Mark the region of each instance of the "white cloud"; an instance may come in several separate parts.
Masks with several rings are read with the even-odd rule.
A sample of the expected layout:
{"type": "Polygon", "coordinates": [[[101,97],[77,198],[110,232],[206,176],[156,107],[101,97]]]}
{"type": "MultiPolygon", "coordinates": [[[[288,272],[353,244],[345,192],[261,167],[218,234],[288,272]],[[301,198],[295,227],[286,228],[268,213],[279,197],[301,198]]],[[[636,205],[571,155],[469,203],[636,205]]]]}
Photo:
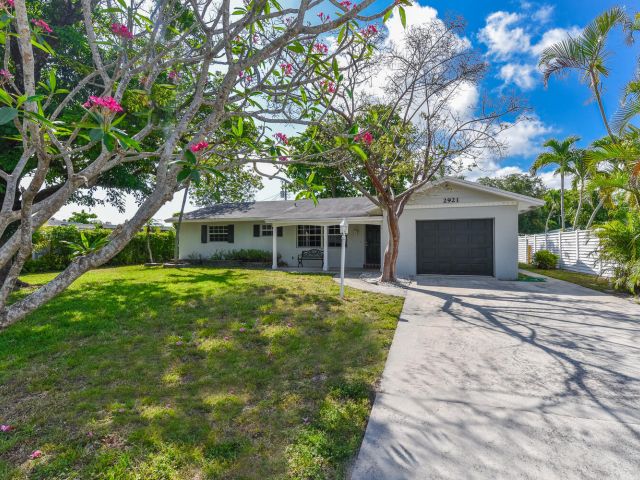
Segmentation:
{"type": "Polygon", "coordinates": [[[478,104],[480,93],[477,85],[470,83],[463,83],[457,86],[455,93],[451,97],[448,102],[451,109],[455,112],[461,114],[467,112],[478,104]]]}
{"type": "Polygon", "coordinates": [[[536,116],[525,117],[521,115],[511,127],[505,130],[500,134],[499,138],[507,147],[505,152],[505,156],[515,156],[532,157],[541,151],[544,137],[555,131],[536,116]]]}
{"type": "Polygon", "coordinates": [[[486,25],[480,31],[478,37],[481,42],[487,45],[489,53],[499,59],[505,60],[517,53],[523,53],[529,51],[530,47],[530,35],[521,27],[514,26],[523,18],[520,14],[502,11],[498,11],[489,15],[486,19],[486,25]]]}
{"type": "Polygon", "coordinates": [[[537,80],[536,76],[537,72],[535,65],[527,64],[507,63],[501,67],[498,77],[502,79],[505,85],[513,83],[521,89],[524,90],[530,90],[535,87],[537,80]]]}
{"type": "MultiPolygon", "coordinates": [[[[524,157],[530,160],[543,150],[542,144],[547,135],[552,132],[553,128],[547,125],[536,116],[526,117],[520,116],[510,127],[499,134],[498,138],[505,146],[504,157],[498,157],[494,155],[486,155],[471,161],[464,161],[466,165],[471,167],[469,171],[462,172],[467,179],[474,180],[486,176],[493,177],[502,176],[514,173],[525,173],[524,168],[514,165],[505,165],[504,161],[510,161],[510,157],[524,157]]],[[[545,183],[553,181],[552,177],[545,172],[542,176],[545,183]]]]}
{"type": "Polygon", "coordinates": [[[531,46],[531,53],[536,56],[540,55],[544,49],[567,38],[578,36],[582,30],[575,26],[568,29],[558,28],[551,29],[545,32],[537,43],[531,46]]]}
{"type": "MultiPolygon", "coordinates": [[[[407,29],[412,27],[431,23],[437,19],[437,10],[428,6],[422,6],[415,2],[412,6],[405,7],[406,17],[406,23],[407,29]]],[[[390,44],[401,45],[405,36],[405,29],[402,25],[399,15],[395,9],[394,12],[385,24],[388,34],[386,38],[386,45],[390,44]]]]}
{"type": "Polygon", "coordinates": [[[542,5],[537,11],[532,14],[532,18],[538,22],[542,24],[549,22],[553,15],[554,11],[554,5],[542,5]]]}

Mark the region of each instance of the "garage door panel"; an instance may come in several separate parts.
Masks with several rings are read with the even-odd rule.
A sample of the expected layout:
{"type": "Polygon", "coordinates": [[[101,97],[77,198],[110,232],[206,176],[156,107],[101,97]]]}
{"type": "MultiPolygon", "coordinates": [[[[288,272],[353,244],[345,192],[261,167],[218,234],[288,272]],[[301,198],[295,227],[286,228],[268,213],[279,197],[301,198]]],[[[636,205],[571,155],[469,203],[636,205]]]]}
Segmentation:
{"type": "Polygon", "coordinates": [[[471,220],[450,220],[418,221],[416,225],[417,269],[417,274],[447,274],[470,275],[493,275],[493,219],[475,219],[471,220]]]}

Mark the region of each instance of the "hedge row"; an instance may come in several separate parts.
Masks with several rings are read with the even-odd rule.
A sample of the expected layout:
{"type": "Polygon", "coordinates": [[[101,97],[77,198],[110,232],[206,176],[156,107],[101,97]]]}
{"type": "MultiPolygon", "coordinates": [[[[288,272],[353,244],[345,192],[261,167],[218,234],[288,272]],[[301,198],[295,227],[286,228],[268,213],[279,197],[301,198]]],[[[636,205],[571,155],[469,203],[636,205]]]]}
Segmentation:
{"type": "MultiPolygon", "coordinates": [[[[72,259],[73,248],[64,242],[81,243],[80,231],[74,226],[60,226],[58,227],[45,227],[37,231],[33,237],[35,257],[27,262],[24,268],[24,272],[37,272],[61,270],[67,267],[72,259]]],[[[141,264],[149,261],[146,232],[140,232],[126,245],[124,249],[105,265],[113,266],[141,264]]],[[[161,231],[153,228],[149,234],[149,241],[155,263],[172,260],[175,241],[175,234],[173,230],[167,231],[161,231]]],[[[96,239],[111,234],[110,230],[98,228],[94,230],[84,230],[83,233],[90,243],[96,239]]]]}

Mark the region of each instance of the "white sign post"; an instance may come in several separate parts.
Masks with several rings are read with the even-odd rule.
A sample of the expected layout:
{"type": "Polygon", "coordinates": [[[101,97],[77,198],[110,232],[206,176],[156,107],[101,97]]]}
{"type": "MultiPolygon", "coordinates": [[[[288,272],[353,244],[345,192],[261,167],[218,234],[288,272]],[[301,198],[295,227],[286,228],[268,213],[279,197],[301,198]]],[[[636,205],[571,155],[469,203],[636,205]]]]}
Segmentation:
{"type": "Polygon", "coordinates": [[[340,298],[343,299],[344,297],[344,279],[345,261],[345,257],[346,237],[348,233],[348,225],[344,217],[340,224],[341,242],[341,256],[340,279],[340,298]]]}

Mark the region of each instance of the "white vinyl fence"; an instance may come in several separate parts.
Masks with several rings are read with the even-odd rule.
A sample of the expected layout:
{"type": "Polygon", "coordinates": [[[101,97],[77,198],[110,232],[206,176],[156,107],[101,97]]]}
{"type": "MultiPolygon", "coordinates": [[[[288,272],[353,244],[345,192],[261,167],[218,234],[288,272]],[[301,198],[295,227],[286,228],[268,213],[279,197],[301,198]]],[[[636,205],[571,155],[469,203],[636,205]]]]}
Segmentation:
{"type": "Polygon", "coordinates": [[[610,265],[600,260],[599,255],[599,240],[592,230],[575,230],[562,232],[558,231],[533,235],[521,235],[518,239],[518,261],[524,263],[531,263],[535,252],[542,250],[547,250],[559,256],[557,268],[579,272],[606,276],[610,275],[610,265]]]}

